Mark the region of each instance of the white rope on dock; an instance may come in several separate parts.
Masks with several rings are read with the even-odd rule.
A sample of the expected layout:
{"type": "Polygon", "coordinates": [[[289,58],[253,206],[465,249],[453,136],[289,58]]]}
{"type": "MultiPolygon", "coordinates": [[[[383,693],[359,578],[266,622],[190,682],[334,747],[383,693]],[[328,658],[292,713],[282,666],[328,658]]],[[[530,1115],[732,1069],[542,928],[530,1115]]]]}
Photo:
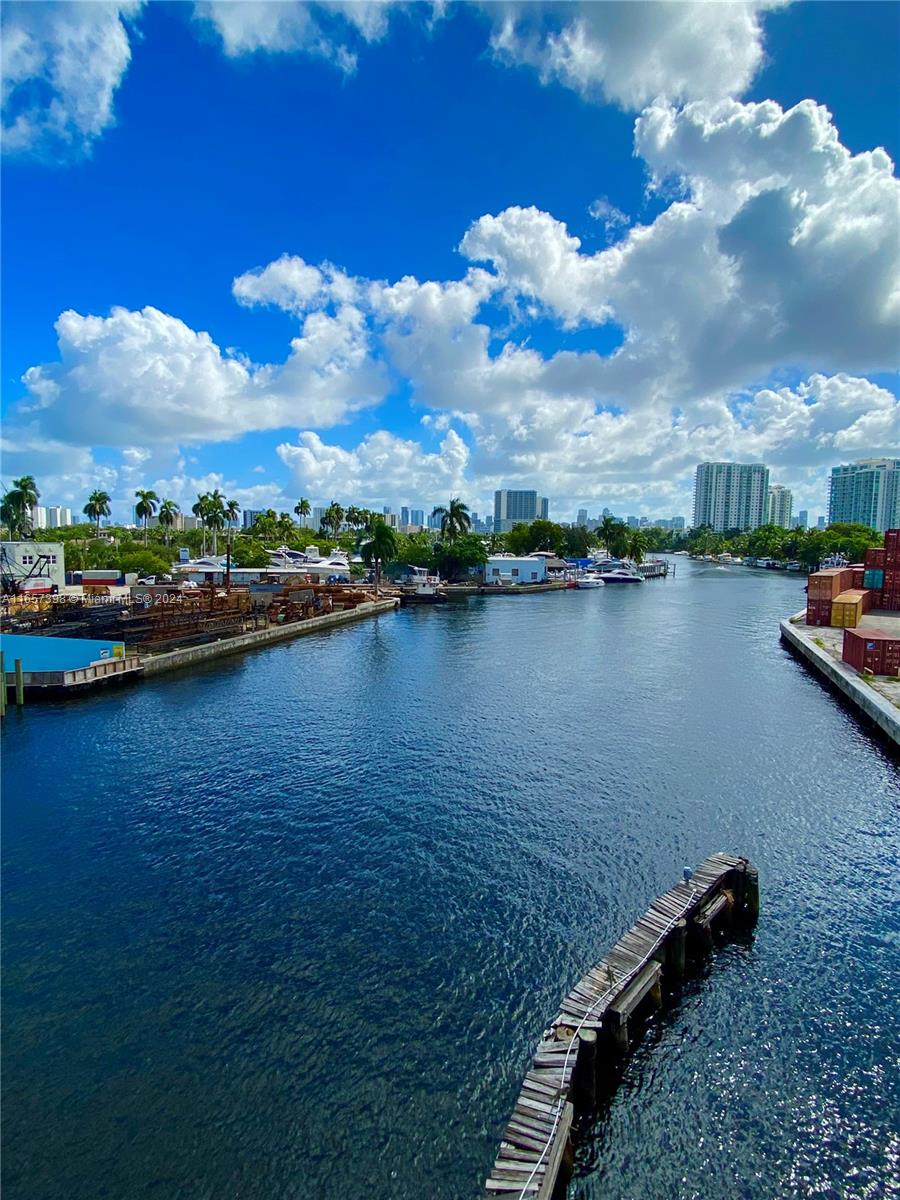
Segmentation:
{"type": "MultiPolygon", "coordinates": [[[[614,980],[610,987],[601,995],[594,1000],[580,1021],[570,1041],[562,1067],[562,1080],[564,1085],[566,1071],[572,1048],[582,1028],[596,1007],[612,993],[618,984],[620,988],[624,987],[649,960],[653,951],[645,954],[643,958],[623,976],[621,981],[614,980]]],[[[519,1192],[520,1200],[530,1188],[536,1173],[553,1143],[567,1099],[561,1095],[558,1100],[553,1124],[546,1143],[532,1169],[531,1173],[519,1192]]],[[[693,889],[692,895],[678,914],[673,917],[658,940],[664,939],[684,915],[695,899],[693,889]]],[[[607,963],[607,968],[610,974],[614,974],[612,967],[607,963]]],[[[695,885],[690,883],[692,889],[695,885]]]]}

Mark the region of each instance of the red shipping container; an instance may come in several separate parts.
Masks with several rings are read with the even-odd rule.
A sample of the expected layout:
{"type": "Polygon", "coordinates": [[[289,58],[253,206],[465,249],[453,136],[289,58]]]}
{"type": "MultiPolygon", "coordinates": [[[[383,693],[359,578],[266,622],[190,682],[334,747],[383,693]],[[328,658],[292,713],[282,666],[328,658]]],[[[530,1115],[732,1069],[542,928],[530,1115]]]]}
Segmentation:
{"type": "Polygon", "coordinates": [[[841,569],[831,569],[814,573],[808,577],[808,586],[807,590],[809,599],[833,600],[840,592],[849,589],[852,585],[852,571],[846,568],[841,569]]]}
{"type": "Polygon", "coordinates": [[[897,673],[900,668],[900,633],[879,629],[844,629],[842,660],[859,671],[867,670],[876,675],[892,675],[897,673]]]}
{"type": "Polygon", "coordinates": [[[864,581],[865,567],[851,567],[852,577],[852,589],[862,589],[864,585],[864,581]]]}
{"type": "Polygon", "coordinates": [[[884,561],[885,553],[883,547],[874,547],[866,550],[864,564],[866,569],[883,569],[885,565],[884,561]]]}
{"type": "Polygon", "coordinates": [[[830,626],[831,622],[832,608],[832,600],[822,602],[814,602],[812,601],[808,604],[806,616],[806,624],[816,626],[830,626]]]}

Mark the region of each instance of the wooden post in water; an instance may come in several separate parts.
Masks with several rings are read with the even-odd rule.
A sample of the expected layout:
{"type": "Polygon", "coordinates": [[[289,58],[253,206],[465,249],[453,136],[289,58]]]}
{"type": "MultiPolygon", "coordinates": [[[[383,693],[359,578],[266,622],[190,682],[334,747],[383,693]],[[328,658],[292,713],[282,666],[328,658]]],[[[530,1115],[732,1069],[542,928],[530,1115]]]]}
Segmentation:
{"type": "Polygon", "coordinates": [[[16,703],[17,707],[23,707],[25,702],[24,679],[23,663],[21,659],[15,659],[15,687],[16,703]]]}
{"type": "Polygon", "coordinates": [[[755,926],[758,920],[759,912],[759,885],[758,870],[749,863],[745,869],[745,886],[744,890],[745,904],[745,915],[746,923],[751,927],[755,926]]]}
{"type": "Polygon", "coordinates": [[[674,982],[682,980],[685,972],[687,929],[686,921],[682,918],[676,922],[667,941],[665,969],[668,981],[674,982]]]}
{"type": "Polygon", "coordinates": [[[598,1042],[596,1030],[583,1028],[579,1033],[579,1049],[575,1072],[573,1101],[578,1112],[590,1112],[596,1107],[597,1097],[597,1056],[598,1042]]]}

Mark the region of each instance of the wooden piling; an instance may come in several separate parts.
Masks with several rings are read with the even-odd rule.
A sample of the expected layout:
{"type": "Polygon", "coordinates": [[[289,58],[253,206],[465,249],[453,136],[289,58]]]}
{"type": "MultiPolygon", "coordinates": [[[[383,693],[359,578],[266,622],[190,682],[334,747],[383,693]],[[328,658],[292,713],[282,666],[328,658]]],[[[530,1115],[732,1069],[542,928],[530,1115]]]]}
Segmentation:
{"type": "Polygon", "coordinates": [[[598,1041],[597,1030],[583,1029],[579,1035],[579,1050],[573,1085],[573,1099],[577,1113],[592,1112],[597,1102],[597,1063],[598,1041]]]}
{"type": "Polygon", "coordinates": [[[25,703],[24,674],[23,667],[23,663],[21,659],[16,659],[14,664],[15,670],[15,695],[17,707],[23,707],[25,703]]]}
{"type": "Polygon", "coordinates": [[[672,984],[680,982],[683,978],[685,971],[687,926],[684,920],[680,919],[674,925],[666,943],[665,972],[666,982],[672,984]]]}
{"type": "Polygon", "coordinates": [[[744,891],[744,919],[747,926],[752,927],[757,924],[759,913],[759,882],[757,869],[748,863],[745,870],[744,891]]]}
{"type": "Polygon", "coordinates": [[[486,1185],[486,1195],[504,1200],[563,1200],[572,1164],[571,1130],[574,1111],[588,1112],[596,1105],[597,1087],[608,1064],[607,1057],[620,1061],[629,1051],[633,1027],[645,1010],[662,1004],[662,983],[677,983],[685,973],[686,943],[690,940],[694,951],[713,948],[713,928],[726,935],[733,921],[753,925],[759,910],[758,874],[746,859],[719,853],[710,856],[689,878],[658,898],[599,964],[591,969],[573,986],[535,1052],[511,1118],[502,1135],[500,1151],[486,1185]]]}

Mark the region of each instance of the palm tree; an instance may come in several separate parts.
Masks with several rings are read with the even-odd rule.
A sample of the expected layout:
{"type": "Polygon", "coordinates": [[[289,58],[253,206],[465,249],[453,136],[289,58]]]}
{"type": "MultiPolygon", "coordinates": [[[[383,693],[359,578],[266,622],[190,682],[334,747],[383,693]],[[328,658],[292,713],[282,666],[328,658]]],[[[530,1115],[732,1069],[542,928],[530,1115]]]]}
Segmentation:
{"type": "Polygon", "coordinates": [[[33,510],[40,496],[33,476],[28,475],[12,481],[12,487],[5,493],[0,506],[0,520],[9,527],[10,540],[31,536],[33,529],[33,510]]]}
{"type": "Polygon", "coordinates": [[[375,569],[375,596],[378,598],[381,564],[395,560],[397,553],[397,539],[394,530],[379,517],[373,519],[368,533],[359,541],[359,551],[366,565],[375,569]]]}
{"type": "Polygon", "coordinates": [[[340,530],[345,518],[345,509],[338,503],[333,500],[330,506],[331,516],[331,523],[335,539],[339,536],[340,530]]]}
{"type": "Polygon", "coordinates": [[[283,542],[287,542],[296,535],[296,525],[289,513],[284,512],[279,515],[277,522],[277,532],[278,536],[283,542]]]}
{"type": "Polygon", "coordinates": [[[611,516],[604,516],[597,531],[600,540],[606,549],[608,554],[614,557],[619,557],[626,552],[628,539],[628,528],[625,523],[611,516]]]}
{"type": "Polygon", "coordinates": [[[636,565],[640,565],[643,561],[645,554],[650,548],[651,541],[650,536],[645,530],[638,528],[630,531],[627,540],[627,552],[629,557],[636,565]]]}
{"type": "Polygon", "coordinates": [[[83,513],[91,520],[96,522],[96,532],[99,537],[101,518],[110,516],[110,496],[106,491],[98,489],[90,494],[88,501],[83,509],[83,513]]]}
{"type": "Polygon", "coordinates": [[[212,531],[213,541],[212,553],[215,557],[218,553],[217,546],[218,532],[225,527],[225,497],[217,488],[207,495],[206,520],[209,527],[212,531]]]}
{"type": "Polygon", "coordinates": [[[440,516],[441,520],[441,533],[449,545],[453,544],[457,537],[468,532],[471,526],[471,520],[468,507],[458,498],[451,498],[448,506],[436,506],[432,513],[432,518],[440,516]]]}
{"type": "Polygon", "coordinates": [[[159,498],[153,490],[138,489],[134,495],[139,499],[135,509],[135,514],[143,523],[143,543],[146,548],[148,537],[148,520],[156,511],[159,498]]]}
{"type": "Polygon", "coordinates": [[[163,499],[160,503],[158,514],[158,521],[160,525],[164,530],[164,542],[168,546],[171,529],[175,522],[176,516],[180,513],[180,509],[177,503],[169,499],[163,499]]]}
{"type": "Polygon", "coordinates": [[[207,546],[207,525],[208,495],[204,494],[198,494],[198,499],[193,505],[191,510],[194,516],[199,519],[203,533],[202,545],[202,549],[201,553],[205,558],[207,546]]]}
{"type": "Polygon", "coordinates": [[[309,500],[305,497],[300,499],[295,506],[293,511],[300,519],[300,524],[304,525],[304,519],[310,515],[311,511],[311,505],[309,500]]]}
{"type": "Polygon", "coordinates": [[[345,515],[345,519],[350,528],[356,530],[363,524],[361,511],[357,506],[352,505],[347,508],[345,515]]]}

